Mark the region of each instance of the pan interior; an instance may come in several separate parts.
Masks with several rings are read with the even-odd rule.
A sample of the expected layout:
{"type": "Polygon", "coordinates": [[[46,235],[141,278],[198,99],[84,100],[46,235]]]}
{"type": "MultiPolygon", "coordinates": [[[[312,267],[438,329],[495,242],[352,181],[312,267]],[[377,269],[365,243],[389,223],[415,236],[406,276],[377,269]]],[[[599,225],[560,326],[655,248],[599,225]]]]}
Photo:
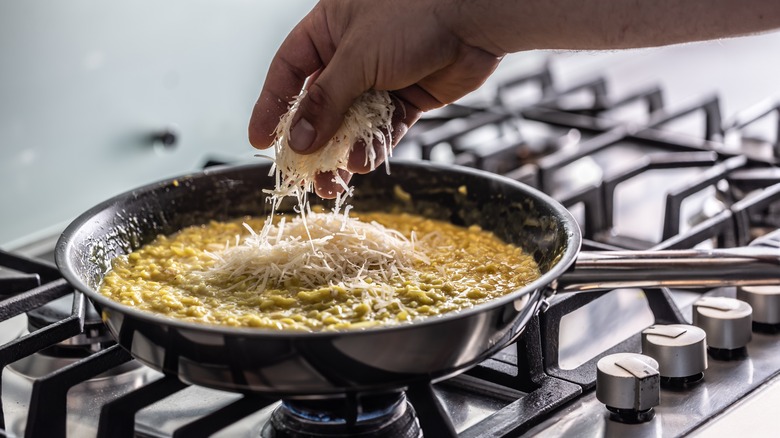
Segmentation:
{"type": "MultiPolygon", "coordinates": [[[[414,162],[395,162],[391,166],[391,175],[381,170],[354,177],[355,195],[350,201],[355,211],[409,212],[466,226],[478,225],[506,241],[517,245],[533,255],[543,274],[553,269],[567,251],[576,232],[567,212],[539,193],[513,181],[487,173],[468,169],[414,162]]],[[[56,254],[59,266],[89,288],[90,295],[97,289],[113,258],[130,252],[151,241],[159,234],[171,234],[187,226],[206,223],[212,220],[228,220],[247,215],[266,216],[271,210],[263,189],[273,187],[273,178],[269,175],[270,165],[261,165],[221,168],[165,181],[135,190],[100,204],[77,219],[64,233],[56,254]]],[[[281,211],[292,212],[296,202],[290,198],[283,203],[281,211]]],[[[331,208],[333,203],[311,196],[310,202],[331,208]]]]}

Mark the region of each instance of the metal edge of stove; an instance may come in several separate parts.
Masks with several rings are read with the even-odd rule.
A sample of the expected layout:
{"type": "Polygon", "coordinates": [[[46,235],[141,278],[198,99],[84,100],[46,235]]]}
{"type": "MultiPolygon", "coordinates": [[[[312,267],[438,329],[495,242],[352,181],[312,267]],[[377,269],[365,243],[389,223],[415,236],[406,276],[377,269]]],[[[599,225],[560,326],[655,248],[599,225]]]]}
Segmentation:
{"type": "Polygon", "coordinates": [[[773,378],[759,387],[739,401],[726,409],[718,416],[705,423],[691,433],[691,437],[704,438],[716,438],[726,436],[738,436],[746,433],[746,425],[750,425],[749,435],[755,437],[772,437],[777,435],[776,424],[772,421],[755,421],[770,419],[777,414],[776,409],[780,404],[780,375],[776,374],[773,378]]]}

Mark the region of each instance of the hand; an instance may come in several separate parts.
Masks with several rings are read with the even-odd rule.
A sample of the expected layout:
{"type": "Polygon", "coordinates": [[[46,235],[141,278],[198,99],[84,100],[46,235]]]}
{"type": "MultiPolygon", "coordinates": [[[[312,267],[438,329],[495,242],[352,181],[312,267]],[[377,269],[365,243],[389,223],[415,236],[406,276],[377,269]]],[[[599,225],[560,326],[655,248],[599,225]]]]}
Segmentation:
{"type": "MultiPolygon", "coordinates": [[[[249,141],[257,148],[268,148],[273,140],[273,131],[289,103],[307,82],[308,91],[294,120],[289,145],[300,154],[311,153],[321,148],[335,133],[352,102],[370,88],[392,91],[398,104],[393,123],[392,137],[396,143],[423,112],[453,102],[481,85],[497,66],[504,54],[528,49],[568,49],[589,50],[646,47],[745,34],[780,28],[780,10],[775,3],[762,0],[716,0],[712,2],[683,2],[672,0],[633,2],[602,0],[505,0],[480,1],[446,0],[322,0],[292,31],[283,43],[271,63],[263,89],[253,111],[249,127],[249,141]]],[[[347,169],[339,172],[346,181],[353,172],[367,172],[362,147],[353,148],[347,169]]],[[[342,189],[332,182],[332,175],[320,175],[315,182],[315,190],[322,197],[333,197],[342,189]]]]}
{"type": "MultiPolygon", "coordinates": [[[[392,136],[394,145],[419,118],[422,113],[454,101],[479,87],[497,66],[503,55],[498,49],[487,50],[465,42],[465,33],[458,16],[460,1],[410,0],[382,1],[324,0],[319,3],[292,31],[282,44],[271,63],[263,89],[253,111],[249,126],[249,138],[253,146],[262,150],[273,143],[273,132],[288,104],[300,91],[306,81],[307,93],[293,122],[289,144],[297,153],[306,154],[317,151],[331,138],[342,123],[344,114],[358,96],[371,88],[391,91],[396,104],[392,136]]],[[[370,170],[365,163],[364,147],[354,147],[347,170],[339,173],[347,182],[352,172],[364,173],[370,170]]],[[[332,197],[343,189],[332,182],[332,174],[321,174],[315,182],[315,191],[319,196],[332,197]]],[[[380,159],[377,165],[384,160],[381,149],[375,144],[380,159]]]]}

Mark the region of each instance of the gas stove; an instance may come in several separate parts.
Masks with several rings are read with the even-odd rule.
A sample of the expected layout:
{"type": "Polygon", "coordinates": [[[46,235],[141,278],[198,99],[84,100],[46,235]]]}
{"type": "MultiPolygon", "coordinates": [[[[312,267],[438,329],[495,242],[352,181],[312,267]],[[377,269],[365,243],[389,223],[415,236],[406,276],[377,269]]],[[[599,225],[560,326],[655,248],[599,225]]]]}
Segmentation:
{"type": "MultiPolygon", "coordinates": [[[[346,394],[340,397],[281,400],[266,395],[229,393],[191,385],[142,366],[112,342],[91,304],[67,285],[51,262],[0,251],[0,287],[5,298],[0,304],[2,376],[2,429],[6,436],[256,436],[271,437],[336,436],[665,436],[707,434],[742,414],[753,398],[780,389],[780,287],[714,287],[702,290],[621,288],[615,290],[555,296],[512,345],[460,376],[380,394],[346,394]]],[[[762,137],[754,134],[779,107],[760,102],[724,122],[718,95],[709,95],[670,109],[658,85],[614,96],[603,76],[561,87],[547,65],[503,79],[480,95],[427,114],[396,147],[395,157],[437,161],[484,169],[529,184],[551,195],[574,213],[583,231],[585,249],[609,251],[731,247],[757,245],[780,248],[780,145],[776,131],[762,137]]]]}

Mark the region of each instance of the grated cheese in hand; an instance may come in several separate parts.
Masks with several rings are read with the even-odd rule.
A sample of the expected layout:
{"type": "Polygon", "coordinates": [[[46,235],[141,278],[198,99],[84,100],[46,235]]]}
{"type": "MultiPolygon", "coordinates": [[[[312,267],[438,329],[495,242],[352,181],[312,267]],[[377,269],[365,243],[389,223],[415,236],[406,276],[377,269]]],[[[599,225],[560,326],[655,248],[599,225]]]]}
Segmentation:
{"type": "MultiPolygon", "coordinates": [[[[316,173],[334,172],[336,183],[343,184],[335,170],[346,169],[350,152],[353,146],[362,144],[365,148],[366,164],[372,170],[376,168],[377,154],[373,146],[375,140],[381,145],[384,156],[389,158],[392,152],[391,123],[395,107],[387,91],[369,90],[359,97],[346,114],[343,123],[331,140],[322,148],[315,153],[304,155],[293,152],[289,146],[289,138],[292,121],[302,99],[306,93],[305,89],[290,105],[288,112],[283,115],[275,131],[274,149],[276,156],[273,171],[276,179],[275,188],[272,193],[277,199],[286,196],[301,196],[300,191],[312,192],[314,179],[316,173]]],[[[387,173],[389,173],[389,162],[385,160],[387,173]]]]}

